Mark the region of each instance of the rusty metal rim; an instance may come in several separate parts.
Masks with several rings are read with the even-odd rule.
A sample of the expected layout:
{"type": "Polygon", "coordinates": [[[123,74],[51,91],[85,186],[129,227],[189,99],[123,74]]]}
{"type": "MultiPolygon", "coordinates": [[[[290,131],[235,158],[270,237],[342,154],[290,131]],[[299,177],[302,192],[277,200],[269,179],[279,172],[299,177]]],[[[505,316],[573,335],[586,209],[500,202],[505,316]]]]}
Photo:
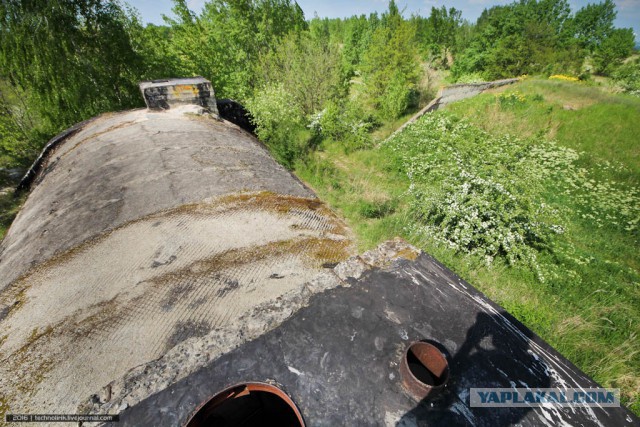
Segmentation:
{"type": "Polygon", "coordinates": [[[283,400],[294,412],[299,422],[301,427],[306,427],[304,420],[297,406],[289,396],[280,388],[270,384],[261,382],[252,382],[248,383],[241,383],[228,387],[217,393],[199,405],[183,426],[188,427],[204,407],[210,406],[209,411],[217,407],[227,400],[244,396],[254,392],[264,392],[274,394],[283,400]]]}
{"type": "MultiPolygon", "coordinates": [[[[404,352],[400,365],[400,372],[403,386],[415,399],[422,400],[431,394],[439,391],[446,385],[449,375],[449,368],[446,356],[434,345],[423,341],[418,341],[410,344],[404,352]],[[441,379],[441,383],[436,385],[429,385],[423,382],[415,376],[409,367],[408,362],[409,353],[416,347],[420,347],[427,350],[432,356],[436,356],[440,361],[443,366],[442,373],[437,377],[441,379]]],[[[424,364],[424,361],[420,360],[427,370],[434,374],[431,369],[424,364]]]]}

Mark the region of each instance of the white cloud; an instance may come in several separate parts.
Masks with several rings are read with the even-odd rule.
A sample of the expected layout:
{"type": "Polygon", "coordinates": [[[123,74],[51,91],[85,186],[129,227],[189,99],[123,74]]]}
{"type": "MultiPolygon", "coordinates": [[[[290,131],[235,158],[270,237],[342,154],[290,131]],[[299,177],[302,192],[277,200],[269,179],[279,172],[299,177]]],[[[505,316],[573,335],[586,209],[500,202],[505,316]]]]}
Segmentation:
{"type": "Polygon", "coordinates": [[[614,2],[620,11],[621,10],[631,10],[640,11],[640,0],[614,0],[614,2]]]}

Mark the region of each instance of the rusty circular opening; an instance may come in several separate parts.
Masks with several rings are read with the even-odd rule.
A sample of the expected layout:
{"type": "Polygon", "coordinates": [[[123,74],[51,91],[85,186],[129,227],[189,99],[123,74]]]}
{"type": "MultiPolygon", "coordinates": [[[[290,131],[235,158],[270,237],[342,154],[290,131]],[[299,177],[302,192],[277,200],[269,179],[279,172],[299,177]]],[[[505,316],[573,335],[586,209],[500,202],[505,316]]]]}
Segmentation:
{"type": "Polygon", "coordinates": [[[408,347],[404,354],[400,367],[403,384],[412,396],[420,400],[435,392],[439,391],[447,382],[449,374],[448,362],[445,356],[437,347],[432,344],[424,342],[415,342],[408,347]]]}
{"type": "Polygon", "coordinates": [[[277,387],[264,383],[248,383],[233,386],[225,389],[208,400],[200,406],[185,425],[185,427],[201,427],[264,426],[275,425],[285,427],[305,427],[301,413],[289,396],[277,387]]]}

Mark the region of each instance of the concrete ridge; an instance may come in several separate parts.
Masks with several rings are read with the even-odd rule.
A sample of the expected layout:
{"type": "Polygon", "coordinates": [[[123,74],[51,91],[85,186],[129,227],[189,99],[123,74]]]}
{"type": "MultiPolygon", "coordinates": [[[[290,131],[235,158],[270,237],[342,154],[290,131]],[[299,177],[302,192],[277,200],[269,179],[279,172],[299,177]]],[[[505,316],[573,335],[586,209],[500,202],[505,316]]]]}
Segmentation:
{"type": "Polygon", "coordinates": [[[437,110],[443,105],[460,100],[472,97],[477,95],[488,89],[515,83],[521,79],[517,78],[511,78],[509,79],[503,79],[489,82],[471,83],[464,83],[442,86],[433,100],[426,106],[408,120],[388,137],[387,140],[403,131],[406,127],[415,122],[421,117],[427,113],[437,110]]]}

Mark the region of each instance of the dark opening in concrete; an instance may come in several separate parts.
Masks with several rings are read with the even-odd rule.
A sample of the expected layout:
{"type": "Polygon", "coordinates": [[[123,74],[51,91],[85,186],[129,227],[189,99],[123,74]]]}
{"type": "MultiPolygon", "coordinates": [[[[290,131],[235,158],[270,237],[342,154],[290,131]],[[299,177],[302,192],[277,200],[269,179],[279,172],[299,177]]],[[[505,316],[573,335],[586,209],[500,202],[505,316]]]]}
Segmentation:
{"type": "Polygon", "coordinates": [[[213,426],[220,427],[243,426],[267,426],[300,427],[305,426],[302,416],[293,401],[279,388],[263,383],[250,383],[235,386],[225,389],[204,403],[196,412],[184,427],[206,427],[213,426]]]}
{"type": "Polygon", "coordinates": [[[445,385],[448,379],[449,373],[448,363],[446,358],[440,350],[433,345],[425,342],[417,342],[410,345],[405,352],[402,360],[400,366],[403,383],[408,392],[415,398],[420,400],[437,391],[445,385]]]}

